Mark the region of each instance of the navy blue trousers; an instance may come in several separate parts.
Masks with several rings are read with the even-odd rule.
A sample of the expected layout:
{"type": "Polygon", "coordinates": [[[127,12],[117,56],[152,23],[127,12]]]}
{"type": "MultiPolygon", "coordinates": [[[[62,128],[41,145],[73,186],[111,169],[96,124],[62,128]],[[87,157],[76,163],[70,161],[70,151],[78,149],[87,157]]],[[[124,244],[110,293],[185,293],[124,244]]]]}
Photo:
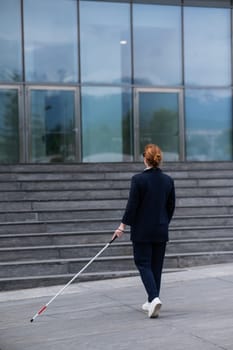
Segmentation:
{"type": "Polygon", "coordinates": [[[133,242],[134,261],[136,266],[139,271],[142,281],[147,293],[148,297],[148,301],[151,302],[154,298],[159,297],[161,282],[161,278],[164,259],[166,247],[166,242],[146,243],[148,242],[133,242]]]}

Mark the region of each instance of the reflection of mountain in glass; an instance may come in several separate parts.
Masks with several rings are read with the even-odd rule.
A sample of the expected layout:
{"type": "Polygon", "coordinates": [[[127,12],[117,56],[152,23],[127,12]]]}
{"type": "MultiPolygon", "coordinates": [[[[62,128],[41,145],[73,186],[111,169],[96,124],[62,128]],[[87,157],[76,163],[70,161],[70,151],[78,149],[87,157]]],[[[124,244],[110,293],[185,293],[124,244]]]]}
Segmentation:
{"type": "Polygon", "coordinates": [[[62,44],[54,44],[48,45],[42,44],[37,47],[33,47],[33,52],[27,55],[26,56],[27,69],[26,72],[26,81],[45,82],[77,82],[78,76],[77,69],[77,65],[72,54],[68,55],[66,54],[74,52],[74,46],[71,44],[60,43],[62,44]],[[31,54],[33,57],[33,65],[30,59],[31,54]]]}
{"type": "Polygon", "coordinates": [[[14,41],[4,40],[0,38],[1,51],[0,60],[0,81],[15,82],[22,81],[22,77],[21,56],[21,50],[19,46],[17,41],[14,41]]]}
{"type": "Polygon", "coordinates": [[[207,161],[216,160],[232,160],[232,118],[231,95],[230,91],[215,90],[212,94],[208,94],[204,91],[193,91],[186,95],[186,144],[187,160],[193,160],[207,161]]]}
{"type": "Polygon", "coordinates": [[[93,94],[83,92],[85,91],[90,91],[88,87],[83,90],[82,106],[83,150],[84,152],[83,157],[84,161],[95,161],[99,160],[106,161],[115,161],[130,160],[132,152],[131,135],[131,124],[130,95],[127,93],[116,93],[108,94],[101,90],[103,94],[100,96],[93,94]]]}
{"type": "Polygon", "coordinates": [[[214,129],[219,130],[225,123],[228,127],[231,117],[231,112],[230,97],[222,98],[209,98],[209,102],[208,100],[202,102],[199,96],[195,97],[186,97],[186,110],[187,116],[186,125],[187,129],[194,129],[198,130],[202,129],[208,129],[206,130],[214,129]]]}

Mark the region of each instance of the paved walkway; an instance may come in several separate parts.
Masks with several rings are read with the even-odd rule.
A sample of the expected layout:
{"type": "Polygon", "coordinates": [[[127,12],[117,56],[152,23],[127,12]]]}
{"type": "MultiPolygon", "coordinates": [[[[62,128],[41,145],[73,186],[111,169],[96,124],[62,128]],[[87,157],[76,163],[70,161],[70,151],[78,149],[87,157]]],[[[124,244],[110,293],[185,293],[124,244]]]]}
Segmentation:
{"type": "Polygon", "coordinates": [[[103,281],[73,284],[49,306],[47,310],[32,323],[30,321],[31,317],[59,290],[61,286],[0,293],[0,350],[116,350],[153,350],[200,350],[233,349],[233,264],[222,264],[213,266],[187,269],[173,273],[163,273],[161,297],[163,304],[159,319],[149,319],[146,314],[141,311],[141,304],[146,300],[144,290],[138,277],[103,281]]]}

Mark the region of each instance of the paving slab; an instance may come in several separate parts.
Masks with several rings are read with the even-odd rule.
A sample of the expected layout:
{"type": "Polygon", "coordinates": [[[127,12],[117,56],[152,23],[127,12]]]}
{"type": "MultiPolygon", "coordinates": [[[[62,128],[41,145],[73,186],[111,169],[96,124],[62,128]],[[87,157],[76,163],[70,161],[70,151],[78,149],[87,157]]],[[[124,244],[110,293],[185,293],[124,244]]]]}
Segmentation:
{"type": "Polygon", "coordinates": [[[55,295],[62,286],[5,292],[0,292],[0,350],[78,350],[137,350],[141,349],[150,350],[154,349],[171,350],[214,350],[218,349],[233,350],[233,263],[185,269],[178,271],[163,274],[161,297],[163,304],[159,318],[150,320],[141,309],[142,303],[147,299],[139,277],[125,278],[101,281],[76,283],[70,286],[49,305],[48,309],[31,323],[32,316],[55,295]]]}

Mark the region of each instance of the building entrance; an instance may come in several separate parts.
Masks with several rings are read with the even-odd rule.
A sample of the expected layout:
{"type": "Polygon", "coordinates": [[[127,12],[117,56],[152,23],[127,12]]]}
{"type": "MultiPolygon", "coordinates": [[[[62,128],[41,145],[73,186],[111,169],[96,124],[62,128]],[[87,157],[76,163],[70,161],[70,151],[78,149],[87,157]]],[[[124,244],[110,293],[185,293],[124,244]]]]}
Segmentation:
{"type": "Polygon", "coordinates": [[[165,160],[168,161],[178,161],[184,159],[184,144],[183,140],[184,136],[183,127],[183,117],[182,94],[182,90],[178,89],[149,89],[141,88],[135,90],[135,127],[136,131],[135,146],[137,160],[140,159],[142,153],[145,145],[149,143],[154,143],[159,145],[163,151],[165,160]]]}

